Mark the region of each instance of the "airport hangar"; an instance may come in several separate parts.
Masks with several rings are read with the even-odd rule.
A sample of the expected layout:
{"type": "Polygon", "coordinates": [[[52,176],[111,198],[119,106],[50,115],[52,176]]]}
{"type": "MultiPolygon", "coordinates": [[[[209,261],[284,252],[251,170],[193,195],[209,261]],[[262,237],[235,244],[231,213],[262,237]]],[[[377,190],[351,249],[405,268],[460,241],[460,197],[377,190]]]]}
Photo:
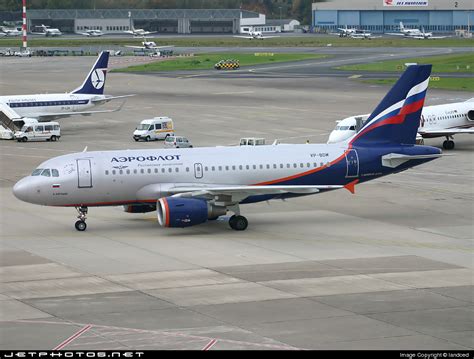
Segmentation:
{"type": "Polygon", "coordinates": [[[314,32],[321,32],[334,31],[341,27],[355,27],[378,33],[398,30],[400,21],[409,28],[419,28],[424,27],[425,31],[445,33],[460,30],[466,30],[469,25],[471,33],[474,29],[474,13],[472,0],[461,0],[457,1],[443,0],[418,0],[414,1],[392,0],[353,0],[349,2],[342,0],[334,0],[327,2],[317,2],[312,4],[312,27],[314,32]],[[406,5],[397,7],[396,3],[417,3],[423,5],[419,6],[406,5]]]}
{"type": "MultiPolygon", "coordinates": [[[[242,26],[263,26],[267,22],[264,14],[238,9],[111,9],[99,9],[95,10],[77,9],[33,9],[27,11],[27,28],[31,31],[34,27],[42,24],[57,28],[64,32],[72,33],[89,29],[101,30],[107,33],[121,33],[131,29],[132,23],[135,28],[144,28],[149,31],[156,31],[160,33],[176,33],[180,34],[201,33],[239,33],[242,26]]],[[[0,12],[0,21],[13,21],[21,19],[21,12],[0,12]]]]}

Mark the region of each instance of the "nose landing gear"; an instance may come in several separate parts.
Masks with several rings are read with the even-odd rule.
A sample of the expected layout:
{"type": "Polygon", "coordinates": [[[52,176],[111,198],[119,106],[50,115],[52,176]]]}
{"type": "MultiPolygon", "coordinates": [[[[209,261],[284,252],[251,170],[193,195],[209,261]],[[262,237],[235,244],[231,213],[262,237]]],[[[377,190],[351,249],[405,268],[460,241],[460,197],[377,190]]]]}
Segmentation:
{"type": "Polygon", "coordinates": [[[78,210],[78,216],[76,217],[80,220],[76,221],[75,226],[76,230],[81,231],[85,231],[87,227],[86,220],[88,209],[87,207],[76,207],[77,212],[78,210]]]}

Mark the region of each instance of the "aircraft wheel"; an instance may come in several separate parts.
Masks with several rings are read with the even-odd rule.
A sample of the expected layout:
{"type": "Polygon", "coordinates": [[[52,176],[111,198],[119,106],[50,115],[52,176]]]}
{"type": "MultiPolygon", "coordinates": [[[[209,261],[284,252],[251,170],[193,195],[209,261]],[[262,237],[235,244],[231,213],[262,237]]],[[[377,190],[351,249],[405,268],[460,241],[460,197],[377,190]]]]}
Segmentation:
{"type": "Polygon", "coordinates": [[[451,150],[454,149],[455,145],[454,141],[450,140],[445,140],[443,143],[443,148],[447,150],[451,150]]]}
{"type": "Polygon", "coordinates": [[[87,227],[87,225],[85,221],[79,220],[77,222],[76,220],[75,226],[76,230],[81,231],[85,231],[87,227]]]}
{"type": "Polygon", "coordinates": [[[238,215],[233,215],[229,220],[229,224],[231,228],[237,231],[241,231],[245,230],[248,226],[248,221],[245,217],[238,215]]]}

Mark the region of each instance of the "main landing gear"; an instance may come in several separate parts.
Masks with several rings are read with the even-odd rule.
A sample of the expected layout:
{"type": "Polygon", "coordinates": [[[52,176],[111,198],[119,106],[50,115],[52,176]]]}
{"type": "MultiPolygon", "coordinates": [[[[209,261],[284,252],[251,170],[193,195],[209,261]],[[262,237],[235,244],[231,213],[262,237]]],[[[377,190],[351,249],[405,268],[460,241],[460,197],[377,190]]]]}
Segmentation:
{"type": "Polygon", "coordinates": [[[229,207],[229,210],[233,211],[235,214],[230,217],[229,222],[229,226],[233,229],[237,231],[242,231],[248,228],[248,221],[245,217],[240,215],[240,209],[238,204],[231,207],[229,207]]]}
{"type": "Polygon", "coordinates": [[[446,150],[450,150],[454,149],[455,145],[454,141],[452,141],[452,137],[450,136],[446,136],[446,140],[443,143],[443,148],[446,150]]]}
{"type": "Polygon", "coordinates": [[[76,221],[75,226],[76,230],[81,231],[85,231],[87,227],[86,221],[86,217],[88,212],[88,208],[86,207],[76,207],[77,212],[78,210],[78,214],[77,218],[80,220],[76,221]]]}

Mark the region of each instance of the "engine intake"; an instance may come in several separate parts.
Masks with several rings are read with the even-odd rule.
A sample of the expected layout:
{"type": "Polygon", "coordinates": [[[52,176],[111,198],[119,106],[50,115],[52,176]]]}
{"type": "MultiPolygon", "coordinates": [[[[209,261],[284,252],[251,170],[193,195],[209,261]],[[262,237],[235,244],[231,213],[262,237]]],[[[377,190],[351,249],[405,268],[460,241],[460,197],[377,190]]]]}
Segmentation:
{"type": "Polygon", "coordinates": [[[157,215],[159,224],[164,227],[188,227],[204,223],[209,219],[217,217],[226,214],[227,210],[226,207],[215,206],[202,199],[198,199],[174,197],[163,197],[158,200],[157,205],[157,215]]]}
{"type": "Polygon", "coordinates": [[[467,117],[469,121],[474,121],[474,110],[470,110],[469,112],[468,110],[467,117]]]}

